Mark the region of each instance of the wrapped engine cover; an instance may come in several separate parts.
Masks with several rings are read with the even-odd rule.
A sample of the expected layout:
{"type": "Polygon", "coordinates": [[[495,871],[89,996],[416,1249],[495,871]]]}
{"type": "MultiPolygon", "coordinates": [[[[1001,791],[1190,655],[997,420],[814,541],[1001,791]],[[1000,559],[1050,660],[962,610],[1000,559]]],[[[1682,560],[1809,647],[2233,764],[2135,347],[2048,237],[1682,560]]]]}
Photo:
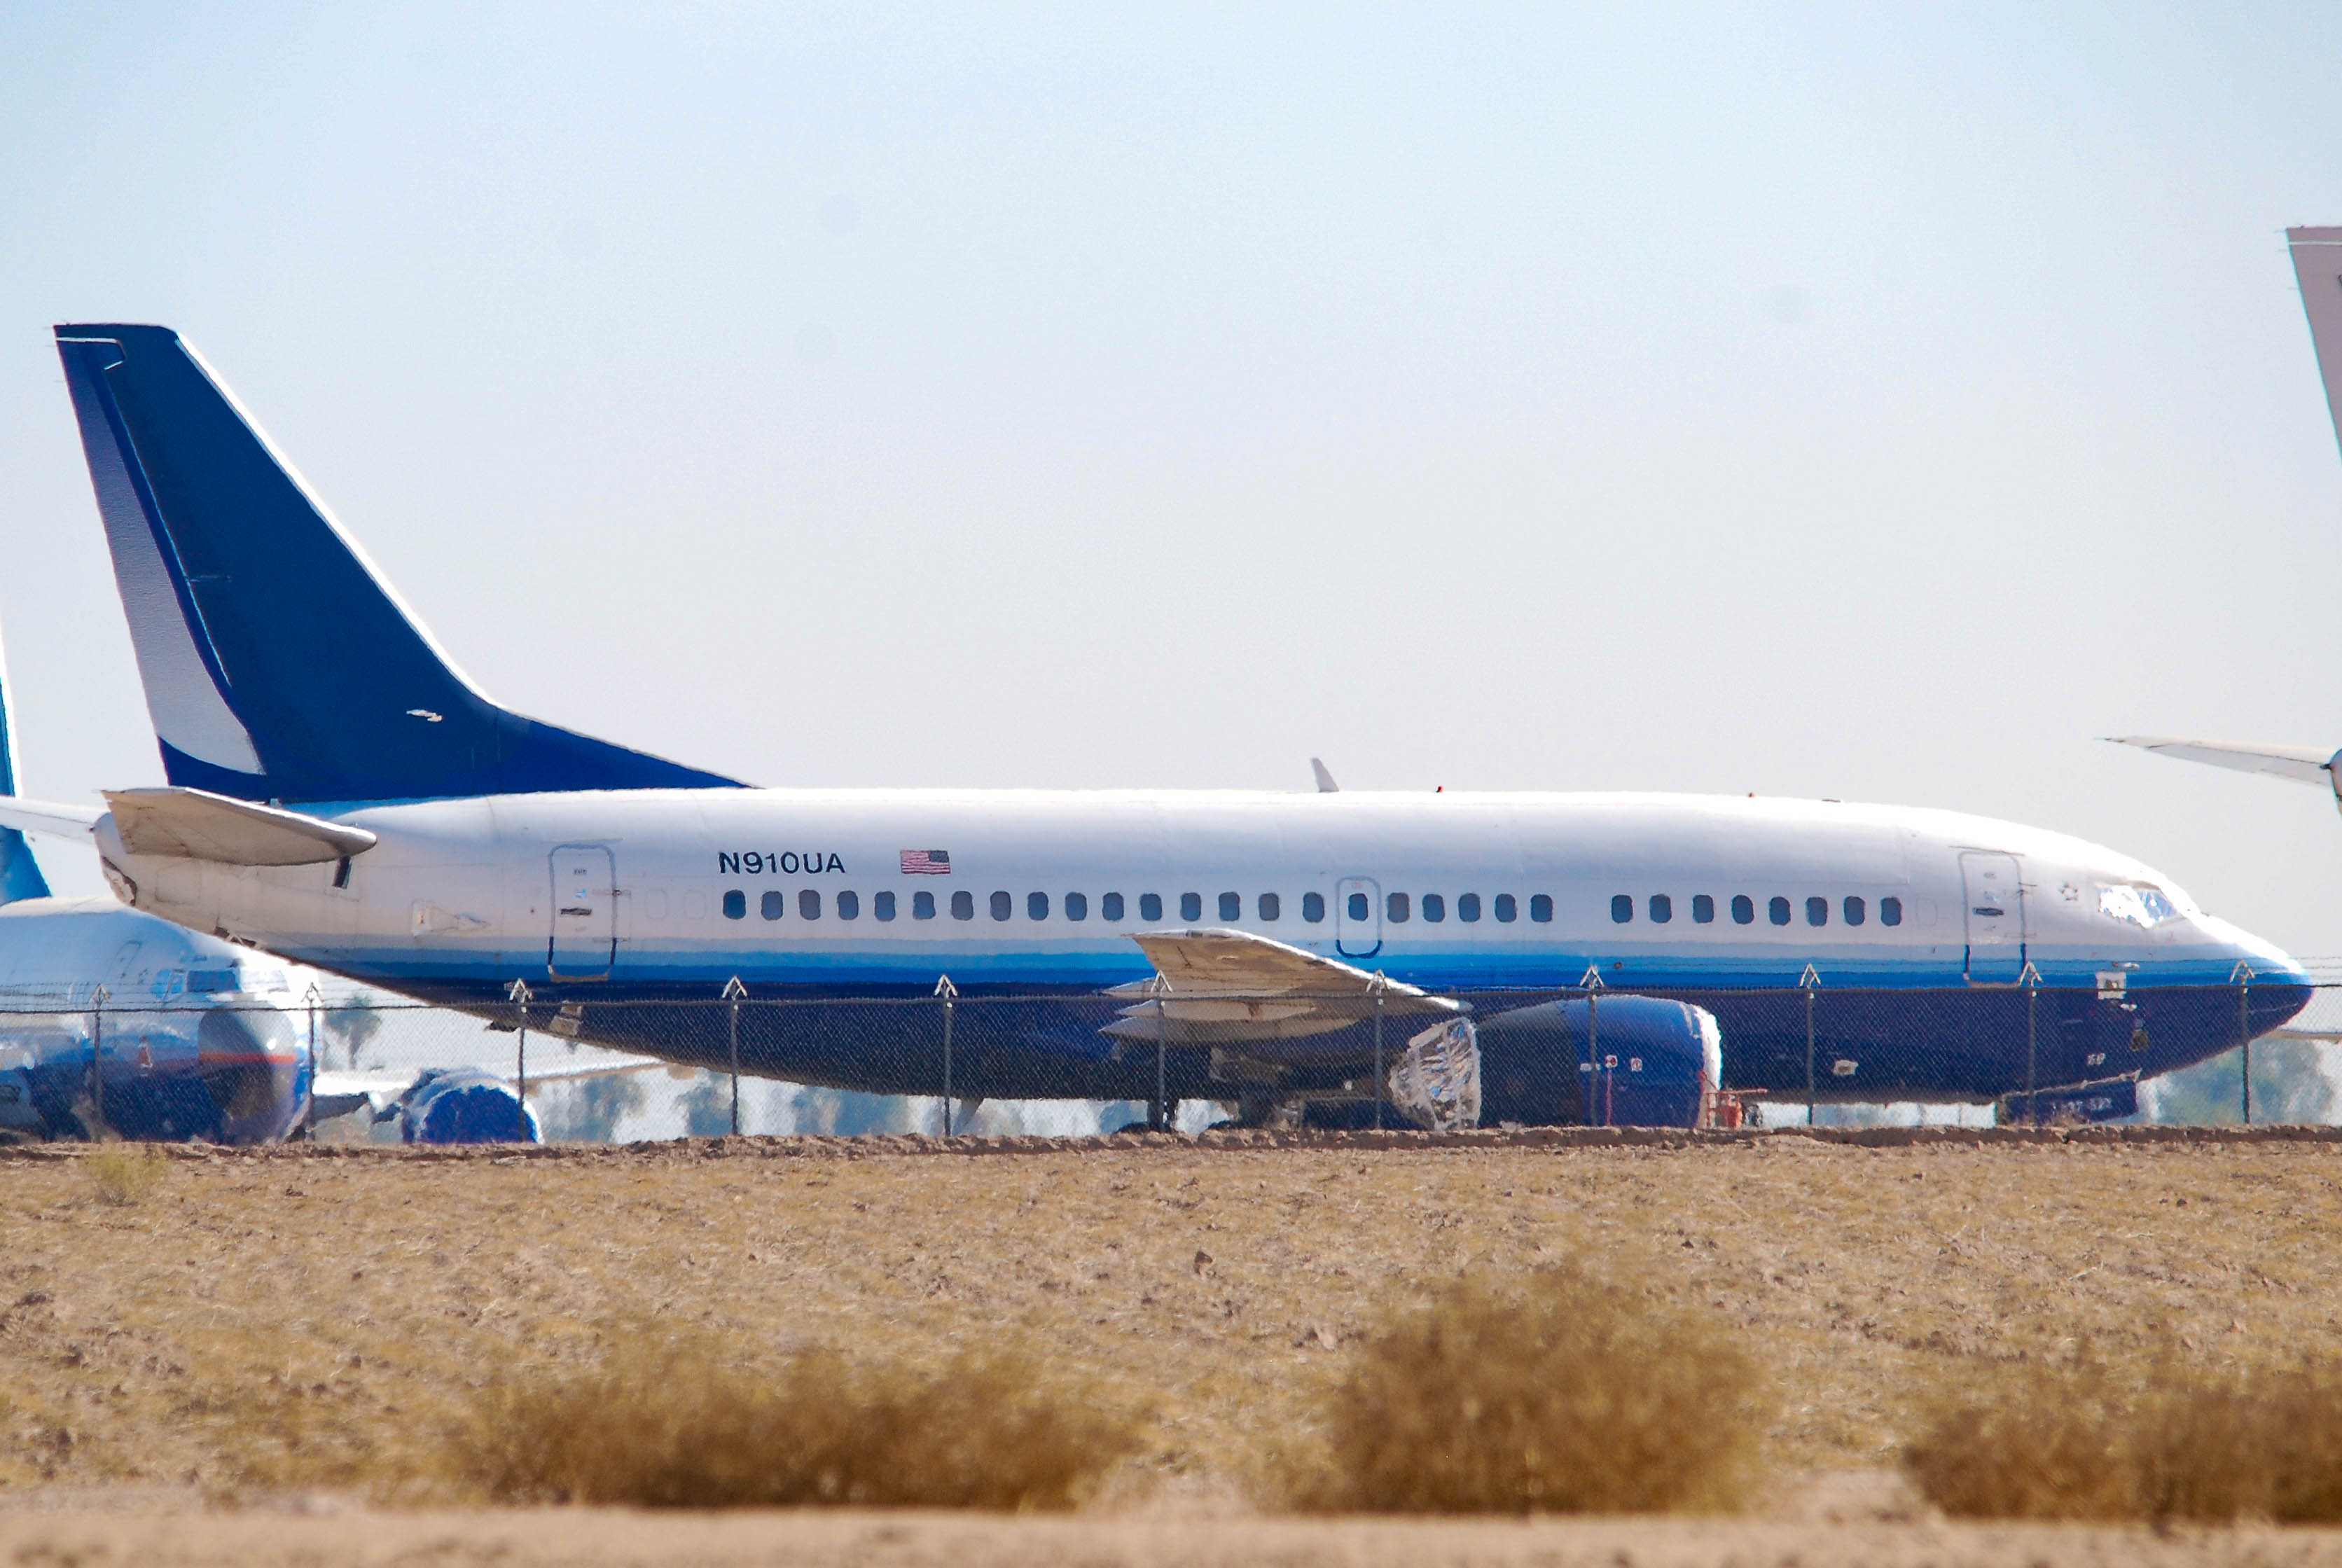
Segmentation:
{"type": "Polygon", "coordinates": [[[1606,1124],[1690,1127],[1698,1124],[1702,1090],[1717,1087],[1722,1075],[1720,1029],[1713,1014],[1689,1004],[1637,995],[1602,994],[1591,1002],[1580,997],[1479,1017],[1476,1024],[1483,1125],[1508,1123],[1552,1125],[1606,1124]]]}

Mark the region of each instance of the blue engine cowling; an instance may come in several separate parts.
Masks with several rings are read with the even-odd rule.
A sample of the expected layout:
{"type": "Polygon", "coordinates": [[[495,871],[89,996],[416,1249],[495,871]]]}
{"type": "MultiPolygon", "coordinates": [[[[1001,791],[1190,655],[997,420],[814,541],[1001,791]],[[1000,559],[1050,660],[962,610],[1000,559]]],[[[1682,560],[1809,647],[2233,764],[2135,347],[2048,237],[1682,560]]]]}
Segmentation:
{"type": "Polygon", "coordinates": [[[541,1143],[541,1129],[534,1111],[525,1106],[512,1084],[478,1067],[426,1068],[384,1115],[398,1119],[402,1143],[411,1144],[541,1143]]]}
{"type": "Polygon", "coordinates": [[[1585,999],[1561,1001],[1482,1017],[1477,1022],[1482,1100],[1481,1124],[1606,1124],[1690,1127],[1698,1124],[1702,1091],[1716,1088],[1721,1077],[1721,1035],[1715,1014],[1690,1004],[1636,995],[1604,995],[1590,1004],[1585,999]]]}

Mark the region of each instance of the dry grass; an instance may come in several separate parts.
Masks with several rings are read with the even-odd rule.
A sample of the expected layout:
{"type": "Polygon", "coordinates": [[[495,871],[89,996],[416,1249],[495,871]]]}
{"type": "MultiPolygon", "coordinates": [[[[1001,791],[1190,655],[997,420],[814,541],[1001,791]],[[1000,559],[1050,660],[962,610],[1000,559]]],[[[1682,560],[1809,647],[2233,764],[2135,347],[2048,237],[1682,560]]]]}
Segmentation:
{"type": "Polygon", "coordinates": [[[1952,1514],[2003,1518],[2228,1522],[2247,1517],[2303,1523],[2342,1522],[2342,1370],[2330,1363],[2245,1373],[2207,1368],[2191,1357],[2168,1352],[2132,1376],[2087,1354],[2070,1363],[2014,1367],[1939,1401],[1905,1455],[1905,1467],[1927,1498],[1952,1514]]]}
{"type": "Polygon", "coordinates": [[[1426,1304],[1393,1311],[1361,1349],[1326,1402],[1323,1467],[1294,1487],[1294,1501],[1316,1512],[1473,1513],[1717,1511],[1737,1504],[1750,1478],[1764,1424],[1757,1367],[1707,1315],[1685,1313],[1566,1266],[1508,1279],[1480,1273],[1441,1286],[1426,1304]]]}
{"type": "Polygon", "coordinates": [[[744,1145],[441,1162],[389,1155],[187,1154],[141,1203],[95,1202],[83,1157],[8,1160],[0,1188],[0,1353],[9,1372],[0,1422],[0,1503],[14,1483],[165,1485],[234,1496],[323,1485],[411,1498],[495,1368],[559,1378],[599,1366],[620,1325],[653,1322],[772,1371],[809,1347],[932,1375],[991,1345],[1046,1346],[1054,1376],[1097,1383],[1116,1408],[1143,1409],[1144,1447],[1109,1478],[1109,1495],[1227,1496],[1321,1423],[1325,1391],[1394,1299],[1476,1271],[1514,1274],[1570,1262],[1624,1279],[1666,1311],[1709,1315],[1760,1358],[1780,1397],[1762,1442],[1772,1473],[1887,1466],[1934,1414],[1930,1395],[2013,1363],[2068,1363],[2086,1334],[2094,1356],[2130,1379],[2173,1343],[2220,1376],[2277,1377],[2334,1333],[2333,1238],[2342,1232],[2342,1151],[2317,1145],[1845,1148],[1792,1137],[1702,1149],[1369,1151],[1329,1146],[1242,1153],[1168,1147],[977,1158],[859,1151],[859,1158],[760,1158],[744,1145]]]}
{"type": "Polygon", "coordinates": [[[80,1165],[100,1202],[115,1206],[129,1206],[151,1195],[161,1183],[170,1163],[161,1148],[149,1144],[118,1143],[104,1144],[80,1159],[80,1165]]]}
{"type": "Polygon", "coordinates": [[[500,1503],[553,1502],[696,1508],[794,1504],[956,1506],[1024,1512],[1071,1508],[1136,1444],[1132,1421],[1104,1407],[1096,1393],[1027,1356],[1004,1353],[966,1357],[931,1373],[888,1363],[853,1364],[829,1353],[800,1353],[771,1376],[721,1358],[708,1346],[668,1350],[639,1339],[590,1373],[499,1383],[488,1390],[459,1429],[450,1454],[456,1471],[500,1503]]]}

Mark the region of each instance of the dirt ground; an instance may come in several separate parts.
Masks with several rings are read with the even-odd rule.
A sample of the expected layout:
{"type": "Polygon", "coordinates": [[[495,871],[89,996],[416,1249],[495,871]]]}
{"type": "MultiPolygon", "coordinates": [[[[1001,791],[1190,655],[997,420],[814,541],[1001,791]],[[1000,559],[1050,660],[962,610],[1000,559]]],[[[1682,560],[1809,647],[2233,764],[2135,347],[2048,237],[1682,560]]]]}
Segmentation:
{"type": "Polygon", "coordinates": [[[1861,1562],[2342,1561],[2342,1536],[2309,1532],[2117,1533],[1947,1524],[1848,1475],[1888,1470],[1917,1401],[1994,1360],[2090,1345],[2117,1360],[2171,1347],[2216,1363],[2275,1362],[2341,1348],[2333,1275],[2342,1227],[2342,1144],[2323,1140],[1906,1137],[1877,1146],[1779,1134],[1673,1146],[1474,1138],[1252,1143],[1159,1139],[941,1152],[922,1140],[763,1140],[435,1159],[390,1151],[182,1152],[135,1202],[105,1202],[76,1151],[39,1150],[0,1160],[0,1550],[16,1561],[469,1561],[496,1540],[503,1562],[1861,1562]],[[415,1464],[485,1379],[589,1360],[626,1335],[678,1332],[715,1338],[753,1361],[811,1344],[940,1366],[960,1350],[1006,1342],[1038,1351],[1149,1415],[1149,1444],[1087,1515],[1056,1521],[789,1513],[701,1520],[555,1513],[347,1513],[415,1464]],[[1465,1268],[1521,1269],[1568,1258],[1733,1324],[1772,1372],[1778,1406],[1767,1452],[1775,1478],[1750,1519],[1711,1522],[1441,1525],[1268,1520],[1253,1504],[1257,1477],[1382,1305],[1465,1268]]]}

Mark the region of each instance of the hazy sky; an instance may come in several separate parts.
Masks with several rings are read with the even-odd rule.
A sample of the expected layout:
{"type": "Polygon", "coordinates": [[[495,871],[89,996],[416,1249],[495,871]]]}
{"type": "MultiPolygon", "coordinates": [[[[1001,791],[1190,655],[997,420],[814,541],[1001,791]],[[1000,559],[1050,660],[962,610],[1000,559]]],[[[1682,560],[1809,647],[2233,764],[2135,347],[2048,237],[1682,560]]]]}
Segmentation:
{"type": "MultiPolygon", "coordinates": [[[[154,7],[16,5],[0,16],[0,593],[30,793],[62,798],[161,779],[48,326],[70,319],[162,321],[196,344],[482,686],[518,710],[766,784],[1307,786],[1314,752],[1350,787],[1746,790],[1948,805],[2067,830],[2140,854],[2224,914],[2308,955],[2342,955],[2342,818],[2316,791],[2136,755],[2092,737],[2138,729],[2342,745],[2342,471],[2280,231],[2342,219],[2342,10],[1983,7],[154,7]]],[[[86,858],[48,851],[58,882],[95,889],[86,858]]]]}

